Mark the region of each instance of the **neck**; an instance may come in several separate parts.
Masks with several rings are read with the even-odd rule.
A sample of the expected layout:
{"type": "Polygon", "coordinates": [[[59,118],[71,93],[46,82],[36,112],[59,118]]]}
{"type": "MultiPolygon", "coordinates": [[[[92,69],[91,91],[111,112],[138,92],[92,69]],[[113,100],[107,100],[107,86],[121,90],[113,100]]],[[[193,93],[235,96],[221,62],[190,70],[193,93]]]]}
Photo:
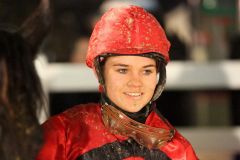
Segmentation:
{"type": "Polygon", "coordinates": [[[110,105],[114,107],[126,115],[130,118],[136,121],[141,123],[145,123],[146,120],[148,116],[152,110],[152,106],[153,106],[150,102],[145,105],[140,111],[136,112],[129,112],[124,110],[119,107],[109,99],[105,93],[102,93],[101,96],[101,104],[105,104],[110,105]]]}

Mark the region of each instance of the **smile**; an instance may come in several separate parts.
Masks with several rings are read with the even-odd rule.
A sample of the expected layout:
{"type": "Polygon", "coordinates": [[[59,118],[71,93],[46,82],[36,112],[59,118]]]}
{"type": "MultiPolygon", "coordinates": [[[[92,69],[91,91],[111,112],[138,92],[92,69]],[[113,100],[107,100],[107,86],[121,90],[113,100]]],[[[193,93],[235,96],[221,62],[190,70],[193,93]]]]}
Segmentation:
{"type": "Polygon", "coordinates": [[[124,94],[130,96],[134,97],[138,97],[142,95],[142,93],[136,92],[124,92],[124,94]]]}

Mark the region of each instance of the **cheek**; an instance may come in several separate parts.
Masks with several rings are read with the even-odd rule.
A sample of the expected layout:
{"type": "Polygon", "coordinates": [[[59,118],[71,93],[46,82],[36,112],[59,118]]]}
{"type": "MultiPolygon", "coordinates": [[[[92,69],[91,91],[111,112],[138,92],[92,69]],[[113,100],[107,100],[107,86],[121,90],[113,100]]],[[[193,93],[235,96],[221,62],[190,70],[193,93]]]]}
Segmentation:
{"type": "Polygon", "coordinates": [[[147,87],[151,89],[155,89],[155,88],[158,82],[157,77],[158,76],[152,76],[146,79],[145,80],[145,86],[149,86],[147,87]]]}
{"type": "Polygon", "coordinates": [[[107,72],[106,71],[105,82],[106,88],[108,93],[112,92],[111,93],[111,94],[115,93],[112,91],[115,91],[119,88],[121,87],[121,83],[122,83],[121,77],[120,77],[116,74],[113,72],[109,72],[111,71],[107,72]]]}
{"type": "Polygon", "coordinates": [[[107,89],[115,91],[113,90],[115,90],[119,89],[123,87],[123,80],[120,79],[116,77],[113,77],[109,78],[106,82],[107,89]]]}
{"type": "Polygon", "coordinates": [[[145,87],[146,91],[146,96],[149,98],[151,98],[153,95],[156,87],[157,81],[156,79],[152,78],[153,79],[148,79],[150,80],[146,81],[145,87]],[[150,82],[152,83],[149,83],[150,82]]]}
{"type": "Polygon", "coordinates": [[[118,105],[119,105],[119,100],[122,94],[122,90],[123,86],[121,83],[121,79],[120,81],[116,76],[115,78],[114,76],[106,80],[106,93],[108,97],[108,99],[109,97],[111,101],[118,105]]]}

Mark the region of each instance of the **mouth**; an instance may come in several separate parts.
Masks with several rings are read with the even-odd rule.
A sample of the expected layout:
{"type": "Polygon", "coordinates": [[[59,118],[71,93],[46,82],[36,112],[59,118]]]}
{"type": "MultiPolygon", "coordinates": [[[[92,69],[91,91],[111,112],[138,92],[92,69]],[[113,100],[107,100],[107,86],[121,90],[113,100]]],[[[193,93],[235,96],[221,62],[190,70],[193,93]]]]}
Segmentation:
{"type": "Polygon", "coordinates": [[[136,99],[140,98],[143,94],[142,92],[125,92],[123,93],[129,97],[133,97],[132,98],[136,99]]]}

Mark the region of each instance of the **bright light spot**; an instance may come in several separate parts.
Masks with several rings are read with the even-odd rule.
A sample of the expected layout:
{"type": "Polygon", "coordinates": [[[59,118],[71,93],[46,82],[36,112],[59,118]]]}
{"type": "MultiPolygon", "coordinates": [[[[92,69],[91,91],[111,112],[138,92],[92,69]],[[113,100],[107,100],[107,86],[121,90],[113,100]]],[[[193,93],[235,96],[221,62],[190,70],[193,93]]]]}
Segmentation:
{"type": "Polygon", "coordinates": [[[211,9],[213,9],[217,7],[217,0],[203,0],[203,4],[204,8],[211,9]]]}

